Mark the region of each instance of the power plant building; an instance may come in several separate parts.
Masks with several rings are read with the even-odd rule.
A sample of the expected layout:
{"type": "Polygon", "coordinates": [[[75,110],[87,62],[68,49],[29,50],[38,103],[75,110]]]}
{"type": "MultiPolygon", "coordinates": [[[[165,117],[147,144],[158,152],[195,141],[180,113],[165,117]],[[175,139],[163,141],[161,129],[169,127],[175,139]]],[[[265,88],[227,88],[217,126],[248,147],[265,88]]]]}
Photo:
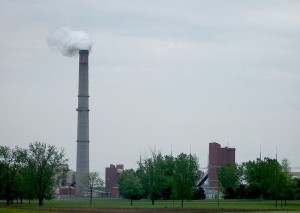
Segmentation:
{"type": "Polygon", "coordinates": [[[124,165],[122,164],[117,164],[116,166],[112,164],[110,164],[110,167],[106,167],[105,170],[105,179],[106,195],[107,193],[108,197],[112,197],[117,198],[119,195],[118,178],[124,169],[124,165]]]}
{"type": "Polygon", "coordinates": [[[217,172],[218,168],[226,164],[235,164],[235,148],[231,148],[227,147],[222,148],[221,145],[215,142],[211,142],[213,143],[209,143],[209,153],[208,172],[208,186],[211,188],[215,188],[219,186],[218,181],[217,172]]]}

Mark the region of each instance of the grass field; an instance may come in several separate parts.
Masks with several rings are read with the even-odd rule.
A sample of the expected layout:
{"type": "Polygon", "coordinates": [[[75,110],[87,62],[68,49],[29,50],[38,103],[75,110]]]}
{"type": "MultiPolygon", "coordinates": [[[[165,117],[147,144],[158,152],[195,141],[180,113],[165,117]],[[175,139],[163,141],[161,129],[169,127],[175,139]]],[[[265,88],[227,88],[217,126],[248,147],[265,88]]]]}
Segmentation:
{"type": "Polygon", "coordinates": [[[228,210],[229,212],[236,211],[243,212],[253,210],[261,212],[270,211],[283,211],[281,212],[291,211],[300,212],[300,201],[287,201],[287,206],[281,206],[281,202],[279,200],[277,208],[275,205],[275,201],[255,200],[219,200],[219,204],[217,200],[186,201],[184,201],[184,206],[182,210],[180,201],[156,201],[154,206],[152,205],[150,200],[143,200],[133,201],[133,206],[130,206],[130,201],[122,199],[93,199],[91,206],[88,199],[67,199],[63,200],[57,200],[45,201],[43,208],[37,208],[38,205],[37,201],[32,201],[30,206],[27,201],[23,201],[22,205],[14,203],[9,208],[5,208],[5,202],[0,202],[0,213],[5,212],[17,212],[21,213],[38,212],[48,212],[47,209],[56,212],[62,212],[66,211],[71,212],[75,211],[80,212],[85,212],[90,211],[97,212],[142,212],[142,208],[146,212],[174,212],[176,209],[176,212],[200,212],[206,210],[212,212],[224,211],[228,210]],[[19,209],[19,207],[26,207],[26,209],[19,209]],[[111,209],[119,209],[114,211],[111,209]],[[31,207],[34,209],[27,209],[31,207]],[[167,208],[170,211],[166,211],[167,208]]]}

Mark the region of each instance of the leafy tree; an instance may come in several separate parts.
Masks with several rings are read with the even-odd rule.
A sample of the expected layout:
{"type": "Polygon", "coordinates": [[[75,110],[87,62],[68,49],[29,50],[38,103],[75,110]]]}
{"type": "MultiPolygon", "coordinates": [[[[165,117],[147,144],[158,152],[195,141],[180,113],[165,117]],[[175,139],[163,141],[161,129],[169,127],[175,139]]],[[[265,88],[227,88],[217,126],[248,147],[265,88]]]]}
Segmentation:
{"type": "Polygon", "coordinates": [[[159,195],[158,187],[157,187],[159,183],[157,179],[158,174],[157,167],[157,159],[156,153],[152,153],[153,157],[146,160],[145,164],[146,166],[147,176],[149,181],[148,184],[148,192],[153,206],[155,201],[159,195]]]}
{"type": "Polygon", "coordinates": [[[237,165],[235,164],[226,164],[218,168],[218,181],[220,182],[224,189],[224,194],[225,194],[224,198],[228,198],[231,199],[235,198],[235,192],[238,187],[239,187],[240,183],[241,175],[241,171],[237,165]]]}
{"type": "Polygon", "coordinates": [[[199,178],[198,169],[198,161],[196,157],[197,156],[187,155],[181,152],[175,159],[174,178],[174,182],[175,192],[177,196],[177,197],[181,199],[181,207],[183,207],[183,200],[186,199],[190,199],[192,195],[194,187],[195,187],[197,179],[199,178]]]}
{"type": "Polygon", "coordinates": [[[28,169],[27,173],[31,175],[31,180],[35,187],[34,190],[37,197],[39,201],[39,206],[43,206],[43,200],[46,198],[51,198],[53,194],[53,186],[55,182],[54,178],[56,174],[60,172],[61,165],[65,164],[68,160],[63,157],[65,156],[64,149],[59,150],[54,146],[39,142],[33,142],[35,143],[30,143],[28,151],[26,158],[27,162],[28,169]]]}
{"type": "Polygon", "coordinates": [[[296,190],[295,195],[295,199],[296,199],[300,200],[300,178],[295,178],[294,180],[296,185],[295,192],[296,190]]]}
{"type": "Polygon", "coordinates": [[[20,173],[20,171],[19,169],[15,178],[15,183],[13,193],[17,200],[17,203],[19,203],[19,199],[21,204],[22,204],[23,200],[24,191],[23,186],[23,178],[20,173]]]}
{"type": "MultiPolygon", "coordinates": [[[[176,179],[177,173],[181,173],[178,168],[180,167],[179,163],[180,161],[178,156],[177,158],[177,171],[176,169],[176,159],[172,155],[168,156],[169,155],[163,156],[159,151],[158,154],[155,150],[151,150],[151,157],[139,161],[139,167],[136,173],[141,180],[142,186],[143,184],[144,193],[143,197],[147,197],[151,199],[153,206],[156,199],[170,199],[181,198],[182,193],[179,189],[180,182],[176,189],[176,181],[178,182],[178,178],[176,179]]],[[[189,167],[183,166],[185,172],[184,176],[188,181],[192,182],[187,190],[188,192],[188,196],[184,195],[184,198],[191,198],[194,190],[195,185],[195,181],[199,176],[198,166],[196,157],[191,155],[184,155],[186,158],[186,164],[189,167]]]]}
{"type": "Polygon", "coordinates": [[[0,163],[0,198],[1,200],[4,195],[4,191],[5,185],[4,181],[5,179],[4,175],[6,171],[6,169],[5,165],[1,160],[0,163]]]}
{"type": "Polygon", "coordinates": [[[165,157],[164,155],[164,160],[162,162],[162,167],[163,173],[162,177],[163,177],[161,189],[161,195],[162,199],[168,200],[172,198],[173,198],[172,192],[175,190],[173,190],[174,180],[174,175],[175,161],[173,156],[171,155],[166,155],[165,157]]]}
{"type": "Polygon", "coordinates": [[[91,172],[87,174],[86,175],[82,181],[84,186],[85,184],[88,188],[89,193],[90,191],[90,204],[92,204],[92,199],[94,191],[103,187],[104,183],[104,182],[101,178],[98,172],[91,172]]]}
{"type": "Polygon", "coordinates": [[[287,200],[290,199],[294,199],[294,195],[296,194],[296,190],[297,186],[296,185],[296,181],[292,179],[290,164],[288,160],[289,159],[284,158],[281,163],[282,171],[281,178],[279,179],[280,183],[278,184],[282,184],[282,189],[280,192],[280,199],[285,201],[285,207],[287,204],[287,200]]]}
{"type": "Polygon", "coordinates": [[[1,178],[1,184],[3,188],[4,197],[6,198],[6,205],[8,206],[12,200],[13,198],[13,192],[18,188],[17,183],[17,178],[19,174],[18,172],[20,168],[22,163],[21,164],[20,158],[22,151],[23,150],[17,147],[14,149],[12,149],[6,146],[0,146],[0,158],[1,170],[1,175],[0,180],[1,178]]]}
{"type": "Polygon", "coordinates": [[[245,193],[246,198],[251,199],[256,199],[260,197],[261,195],[261,189],[259,185],[256,183],[255,182],[248,184],[245,188],[245,193]]]}
{"type": "Polygon", "coordinates": [[[137,175],[140,179],[143,186],[143,198],[150,198],[153,204],[156,199],[170,199],[172,195],[173,187],[173,183],[174,161],[174,157],[170,156],[162,156],[161,152],[156,153],[155,151],[151,150],[151,157],[139,161],[139,167],[136,172],[137,175]]]}
{"type": "Polygon", "coordinates": [[[142,192],[143,192],[141,196],[143,198],[147,198],[148,196],[148,180],[146,170],[144,166],[144,164],[140,164],[139,168],[137,169],[135,173],[136,175],[140,180],[142,187],[142,192]]]}
{"type": "Polygon", "coordinates": [[[148,192],[151,200],[153,206],[155,201],[161,197],[161,193],[163,186],[164,182],[163,165],[164,160],[160,152],[156,152],[155,148],[154,150],[151,149],[151,153],[152,157],[145,160],[145,163],[146,171],[149,183],[148,186],[148,192]]]}
{"type": "Polygon", "coordinates": [[[3,188],[2,190],[3,192],[4,197],[6,200],[6,205],[9,206],[12,195],[13,181],[13,180],[15,176],[15,172],[13,168],[13,166],[14,158],[13,160],[14,155],[12,154],[12,150],[8,147],[1,146],[0,149],[0,153],[1,173],[1,184],[3,188]]]}
{"type": "Polygon", "coordinates": [[[240,184],[239,188],[236,189],[236,198],[240,199],[244,199],[246,196],[245,187],[247,187],[243,184],[240,184]]]}
{"type": "Polygon", "coordinates": [[[24,197],[26,197],[28,200],[29,205],[31,201],[34,198],[36,198],[34,191],[35,191],[35,185],[33,181],[32,180],[33,175],[33,171],[30,169],[28,165],[23,166],[20,171],[20,176],[19,183],[23,193],[24,197]]]}
{"type": "Polygon", "coordinates": [[[277,160],[268,158],[266,158],[261,162],[261,166],[262,170],[261,175],[262,180],[261,181],[261,187],[263,194],[264,198],[269,199],[275,199],[276,201],[276,207],[277,205],[277,201],[283,189],[283,186],[286,180],[285,181],[285,176],[280,165],[277,160]]]}
{"type": "MultiPolygon", "coordinates": [[[[287,177],[284,172],[282,166],[274,159],[266,158],[263,160],[257,159],[257,161],[251,161],[244,163],[245,173],[245,179],[249,186],[245,188],[248,193],[252,191],[257,193],[259,190],[261,194],[265,199],[276,199],[276,207],[277,205],[277,199],[283,196],[284,192],[287,182],[287,177]],[[250,189],[256,189],[254,190],[248,190],[250,189]]],[[[250,197],[254,197],[251,194],[250,197]]],[[[257,196],[256,194],[253,195],[257,196]]],[[[248,196],[249,198],[249,193],[248,196]]]]}
{"type": "Polygon", "coordinates": [[[132,206],[133,199],[134,200],[136,200],[141,198],[143,193],[143,189],[140,178],[137,176],[134,170],[130,169],[131,170],[124,170],[120,176],[119,177],[118,181],[120,192],[121,195],[125,198],[130,199],[131,205],[132,206]]]}
{"type": "Polygon", "coordinates": [[[140,165],[138,170],[137,171],[137,175],[141,178],[141,182],[143,183],[144,192],[145,192],[144,196],[150,198],[153,206],[155,201],[155,200],[160,199],[166,193],[167,193],[169,185],[168,184],[168,179],[164,173],[165,173],[165,160],[161,153],[156,151],[155,149],[151,149],[151,157],[144,159],[142,163],[140,160],[140,165]]]}

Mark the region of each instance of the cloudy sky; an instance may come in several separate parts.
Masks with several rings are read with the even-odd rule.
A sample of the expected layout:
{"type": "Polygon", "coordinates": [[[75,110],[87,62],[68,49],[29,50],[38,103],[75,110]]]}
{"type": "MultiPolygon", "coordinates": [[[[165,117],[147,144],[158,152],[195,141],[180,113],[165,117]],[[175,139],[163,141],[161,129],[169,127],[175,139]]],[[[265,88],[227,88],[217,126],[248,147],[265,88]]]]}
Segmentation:
{"type": "Polygon", "coordinates": [[[214,0],[91,0],[87,1],[71,0],[53,0],[49,1],[29,0],[0,0],[0,6],[0,144],[13,147],[17,145],[26,148],[30,142],[40,141],[60,147],[64,147],[71,169],[76,169],[76,160],[78,72],[78,57],[66,57],[49,47],[46,40],[49,34],[62,27],[87,32],[93,41],[93,45],[89,60],[90,100],[90,170],[104,173],[104,168],[110,164],[124,163],[125,168],[136,168],[141,153],[144,157],[151,148],[166,154],[193,153],[198,156],[200,167],[207,167],[208,143],[217,142],[224,146],[236,147],[236,163],[257,159],[261,148],[263,157],[275,157],[277,148],[278,160],[288,158],[292,167],[300,167],[300,5],[300,1],[254,0],[214,0]]]}

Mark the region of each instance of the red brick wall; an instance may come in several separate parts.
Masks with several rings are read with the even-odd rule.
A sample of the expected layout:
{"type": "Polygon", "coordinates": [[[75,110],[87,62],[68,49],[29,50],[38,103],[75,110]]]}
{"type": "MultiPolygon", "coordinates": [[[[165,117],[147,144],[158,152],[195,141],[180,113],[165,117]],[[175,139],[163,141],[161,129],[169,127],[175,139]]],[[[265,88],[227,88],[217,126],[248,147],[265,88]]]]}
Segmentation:
{"type": "Polygon", "coordinates": [[[123,170],[124,168],[125,167],[121,164],[116,165],[110,164],[110,167],[106,167],[105,172],[105,182],[106,192],[107,192],[109,196],[114,197],[118,197],[119,192],[118,191],[118,178],[120,174],[121,173],[117,171],[119,170],[123,170]]]}
{"type": "Polygon", "coordinates": [[[231,148],[225,147],[226,148],[221,148],[220,144],[214,142],[209,144],[209,157],[208,168],[209,172],[208,176],[209,180],[209,187],[218,187],[217,174],[217,168],[225,164],[234,164],[235,162],[235,148],[231,148]]]}

